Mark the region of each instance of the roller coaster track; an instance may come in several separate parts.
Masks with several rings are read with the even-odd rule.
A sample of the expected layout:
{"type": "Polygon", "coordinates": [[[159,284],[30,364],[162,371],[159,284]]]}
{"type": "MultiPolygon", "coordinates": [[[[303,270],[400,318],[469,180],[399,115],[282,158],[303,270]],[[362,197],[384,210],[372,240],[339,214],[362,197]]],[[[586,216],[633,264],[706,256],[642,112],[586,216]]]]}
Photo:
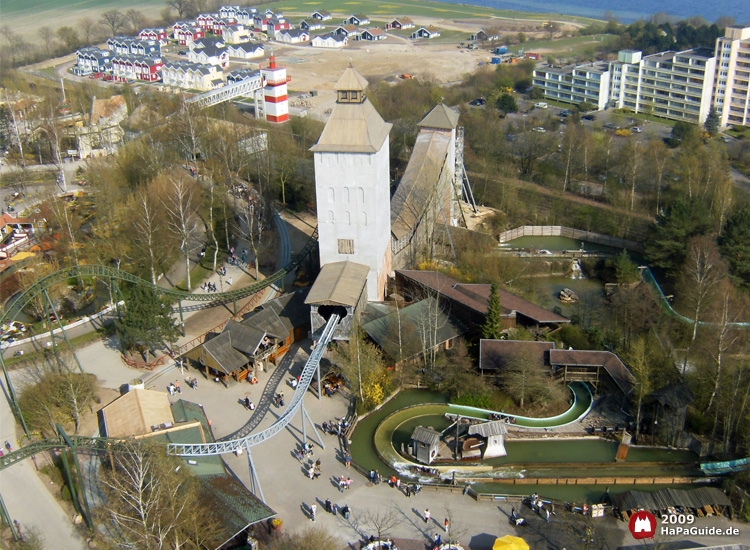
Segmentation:
{"type": "Polygon", "coordinates": [[[218,293],[195,294],[173,289],[161,288],[133,274],[112,267],[99,265],[83,265],[64,268],[40,279],[9,304],[5,312],[0,318],[0,325],[14,320],[17,316],[31,301],[40,296],[45,289],[73,278],[84,277],[102,277],[114,279],[151,287],[156,293],[181,301],[194,301],[211,303],[201,306],[189,306],[182,310],[196,309],[229,303],[254,294],[273,284],[280,282],[302,262],[306,255],[312,251],[317,242],[318,232],[317,227],[302,250],[291,258],[288,264],[268,277],[245,287],[224,292],[218,293]]]}
{"type": "Polygon", "coordinates": [[[310,356],[303,369],[299,383],[285,412],[278,418],[274,424],[262,431],[235,439],[201,444],[167,444],[167,454],[186,457],[193,456],[221,455],[254,446],[266,441],[284,429],[289,423],[302,406],[304,396],[317,369],[328,344],[331,340],[339,320],[338,315],[333,314],[324,327],[310,356]]]}
{"type": "MultiPolygon", "coordinates": [[[[339,320],[338,315],[332,315],[323,329],[318,341],[303,369],[300,381],[285,412],[269,428],[257,433],[253,433],[235,439],[203,444],[167,444],[167,454],[178,456],[200,456],[225,454],[263,443],[284,429],[290,422],[302,406],[303,400],[328,344],[331,340],[339,320]]],[[[51,450],[63,450],[71,447],[62,436],[34,442],[17,450],[0,457],[0,471],[38,453],[51,450]]],[[[68,440],[78,451],[105,452],[117,452],[128,443],[128,439],[116,438],[73,436],[68,436],[68,440]]]]}
{"type": "MultiPolygon", "coordinates": [[[[37,454],[44,451],[55,450],[59,451],[70,448],[68,444],[61,435],[56,437],[34,442],[10,453],[7,453],[0,457],[0,470],[4,469],[37,454]]],[[[129,440],[114,438],[77,436],[72,435],[67,438],[77,450],[86,450],[94,452],[103,452],[116,451],[129,440]]]]}

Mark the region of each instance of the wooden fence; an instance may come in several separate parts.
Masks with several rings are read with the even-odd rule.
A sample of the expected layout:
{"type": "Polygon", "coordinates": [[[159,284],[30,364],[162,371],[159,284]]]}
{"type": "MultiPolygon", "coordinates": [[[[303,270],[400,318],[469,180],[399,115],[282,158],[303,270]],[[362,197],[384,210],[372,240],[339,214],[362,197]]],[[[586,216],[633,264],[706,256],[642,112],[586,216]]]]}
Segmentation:
{"type": "Polygon", "coordinates": [[[578,240],[595,243],[619,249],[626,249],[630,251],[642,253],[644,249],[640,242],[614,237],[603,234],[561,226],[522,226],[504,232],[499,235],[498,239],[501,244],[521,237],[534,236],[538,236],[553,237],[557,236],[566,237],[578,240]]]}

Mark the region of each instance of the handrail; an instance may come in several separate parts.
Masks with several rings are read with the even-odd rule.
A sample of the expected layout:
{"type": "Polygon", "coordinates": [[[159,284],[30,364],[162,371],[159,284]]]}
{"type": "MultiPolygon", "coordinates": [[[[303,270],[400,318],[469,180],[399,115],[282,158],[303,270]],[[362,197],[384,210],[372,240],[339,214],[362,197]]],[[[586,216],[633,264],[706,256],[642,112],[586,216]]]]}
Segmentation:
{"type": "Polygon", "coordinates": [[[284,429],[290,422],[302,405],[303,400],[328,344],[331,340],[339,320],[339,316],[334,314],[328,320],[314,348],[303,369],[299,382],[286,411],[277,419],[275,423],[265,430],[240,438],[227,441],[218,441],[210,443],[196,444],[167,444],[167,454],[179,456],[207,456],[224,454],[237,451],[248,447],[257,445],[269,439],[284,429]]]}

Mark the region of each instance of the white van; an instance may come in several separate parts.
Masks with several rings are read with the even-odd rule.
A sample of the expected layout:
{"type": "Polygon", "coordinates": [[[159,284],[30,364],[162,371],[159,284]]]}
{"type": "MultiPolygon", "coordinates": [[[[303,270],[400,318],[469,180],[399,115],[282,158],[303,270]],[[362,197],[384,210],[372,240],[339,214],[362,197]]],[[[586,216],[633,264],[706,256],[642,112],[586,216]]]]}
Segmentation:
{"type": "Polygon", "coordinates": [[[548,104],[545,102],[539,102],[535,104],[535,108],[546,109],[548,108],[548,104]]]}

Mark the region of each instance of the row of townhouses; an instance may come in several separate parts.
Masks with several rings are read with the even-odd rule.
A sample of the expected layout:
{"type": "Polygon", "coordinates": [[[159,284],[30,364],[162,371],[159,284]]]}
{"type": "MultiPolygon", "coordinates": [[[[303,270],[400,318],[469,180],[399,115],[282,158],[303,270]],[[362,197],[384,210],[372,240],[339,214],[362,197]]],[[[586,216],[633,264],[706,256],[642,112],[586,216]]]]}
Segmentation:
{"type": "Polygon", "coordinates": [[[722,127],[733,125],[750,125],[750,27],[729,26],[724,36],[717,39],[715,49],[699,48],[676,52],[670,51],[644,56],[639,50],[621,50],[616,61],[564,67],[540,66],[534,70],[533,84],[543,90],[546,98],[576,104],[587,100],[600,110],[608,107],[629,109],[635,112],[649,113],[664,118],[702,124],[713,107],[719,113],[722,127]]]}
{"type": "MultiPolygon", "coordinates": [[[[265,33],[269,38],[278,42],[291,44],[310,43],[313,47],[328,48],[343,48],[351,40],[379,41],[387,38],[387,31],[417,28],[409,17],[395,18],[386,22],[385,29],[367,26],[371,21],[365,14],[354,14],[344,19],[326,34],[311,36],[311,31],[325,28],[325,23],[332,20],[332,15],[324,10],[316,10],[295,29],[281,13],[269,9],[262,13],[255,8],[228,5],[221,7],[217,13],[204,13],[189,21],[177,21],[169,28],[145,28],[135,37],[114,37],[107,40],[107,50],[101,50],[95,47],[80,48],[76,53],[78,62],[73,71],[79,75],[93,75],[119,81],[136,81],[153,82],[161,80],[165,85],[204,92],[223,86],[225,78],[224,71],[232,59],[247,60],[263,57],[265,53],[263,44],[251,40],[255,33],[265,33]],[[186,59],[168,61],[162,60],[161,49],[171,38],[187,48],[186,59]]],[[[412,33],[412,38],[433,38],[440,35],[438,28],[422,26],[412,33]]]]}

